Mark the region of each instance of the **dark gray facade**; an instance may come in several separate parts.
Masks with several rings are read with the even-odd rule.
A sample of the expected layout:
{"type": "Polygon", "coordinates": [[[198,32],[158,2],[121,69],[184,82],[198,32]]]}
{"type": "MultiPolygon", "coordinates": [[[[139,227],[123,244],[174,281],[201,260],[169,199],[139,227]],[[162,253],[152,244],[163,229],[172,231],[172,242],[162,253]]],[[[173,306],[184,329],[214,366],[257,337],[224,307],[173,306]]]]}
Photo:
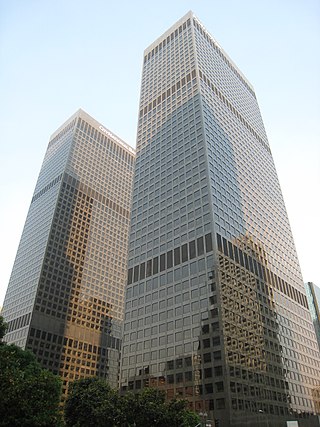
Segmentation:
{"type": "Polygon", "coordinates": [[[117,387],[123,315],[124,295],[127,267],[127,251],[135,151],[83,111],[80,110],[61,127],[51,137],[31,203],[10,279],[2,313],[9,327],[5,340],[32,350],[43,366],[60,375],[64,381],[63,388],[67,392],[68,382],[74,379],[91,376],[106,378],[112,386],[117,387]]]}
{"type": "Polygon", "coordinates": [[[189,400],[190,406],[221,427],[266,425],[283,426],[287,420],[301,420],[305,426],[318,425],[314,413],[319,412],[319,353],[294,244],[273,160],[253,88],[195,16],[190,12],[145,50],[141,90],[131,225],[121,378],[121,390],[138,390],[152,385],[164,389],[168,398],[181,397],[189,400]]]}

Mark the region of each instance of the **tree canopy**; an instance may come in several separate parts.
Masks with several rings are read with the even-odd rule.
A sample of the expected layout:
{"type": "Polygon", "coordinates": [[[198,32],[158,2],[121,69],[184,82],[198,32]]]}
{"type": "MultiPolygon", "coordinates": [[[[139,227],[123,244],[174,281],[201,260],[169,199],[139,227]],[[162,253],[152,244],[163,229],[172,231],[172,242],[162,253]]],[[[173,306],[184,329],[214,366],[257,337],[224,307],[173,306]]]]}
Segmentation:
{"type": "MultiPolygon", "coordinates": [[[[33,353],[26,351],[15,345],[8,345],[1,342],[0,350],[0,426],[6,426],[10,427],[19,426],[46,426],[51,427],[59,425],[60,419],[59,410],[59,406],[61,390],[61,382],[59,378],[47,370],[42,369],[41,365],[37,362],[33,353]]],[[[4,324],[3,319],[0,315],[0,331],[3,331],[2,325],[4,324]]]]}
{"type": "Polygon", "coordinates": [[[91,427],[100,427],[119,425],[120,419],[122,415],[118,393],[112,389],[106,382],[96,378],[79,379],[72,383],[69,389],[69,392],[65,406],[65,421],[67,426],[82,427],[82,426],[91,427]]]}
{"type": "MultiPolygon", "coordinates": [[[[104,381],[94,377],[74,381],[70,386],[64,409],[64,418],[67,427],[195,427],[199,422],[199,416],[187,408],[187,402],[182,400],[165,401],[165,393],[159,389],[147,388],[136,394],[129,392],[122,397],[104,381]]],[[[6,330],[6,325],[0,315],[0,426],[9,427],[57,427],[62,425],[59,408],[61,393],[61,379],[40,366],[32,352],[23,350],[15,345],[9,345],[2,341],[6,330]]]]}
{"type": "Polygon", "coordinates": [[[95,378],[89,378],[76,381],[72,384],[65,407],[65,420],[68,427],[134,427],[193,427],[199,423],[199,416],[195,413],[187,408],[187,402],[182,400],[173,400],[169,402],[165,402],[165,395],[163,391],[152,388],[145,388],[141,392],[136,394],[129,392],[123,396],[119,396],[117,392],[111,389],[103,380],[95,378]]]}
{"type": "Polygon", "coordinates": [[[137,426],[146,427],[150,426],[165,427],[194,427],[200,420],[197,414],[187,408],[187,401],[174,399],[168,402],[165,401],[165,392],[155,388],[144,388],[141,392],[136,394],[129,392],[123,396],[123,406],[125,413],[125,422],[124,426],[137,426]]]}
{"type": "Polygon", "coordinates": [[[3,316],[0,316],[0,343],[2,343],[3,338],[5,335],[7,327],[7,325],[4,321],[3,316]]]}

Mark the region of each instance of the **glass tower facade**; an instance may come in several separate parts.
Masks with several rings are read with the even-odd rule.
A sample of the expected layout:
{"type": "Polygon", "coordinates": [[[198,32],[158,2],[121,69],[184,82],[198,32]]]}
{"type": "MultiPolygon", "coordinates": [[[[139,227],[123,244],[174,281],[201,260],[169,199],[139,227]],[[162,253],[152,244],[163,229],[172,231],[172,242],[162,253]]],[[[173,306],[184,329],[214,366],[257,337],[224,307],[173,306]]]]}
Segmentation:
{"type": "Polygon", "coordinates": [[[254,91],[251,85],[194,15],[190,12],[145,50],[143,68],[137,138],[137,153],[133,195],[121,376],[121,389],[137,391],[144,387],[154,386],[165,390],[168,399],[179,397],[187,399],[195,410],[206,414],[212,425],[229,426],[284,425],[284,421],[303,418],[304,425],[317,425],[315,413],[319,410],[319,353],[291,231],[277,175],[254,91]]]}
{"type": "Polygon", "coordinates": [[[320,288],[315,285],[315,284],[311,282],[307,282],[305,285],[308,303],[315,330],[319,348],[320,350],[320,288]]]}
{"type": "Polygon", "coordinates": [[[90,376],[99,376],[107,379],[112,386],[117,387],[123,315],[124,296],[127,271],[127,253],[133,173],[135,156],[134,150],[83,111],[81,109],[51,136],[33,196],[18,250],[5,299],[2,314],[8,324],[8,331],[5,340],[33,351],[44,367],[60,375],[64,381],[63,388],[67,390],[69,380],[90,376]]]}

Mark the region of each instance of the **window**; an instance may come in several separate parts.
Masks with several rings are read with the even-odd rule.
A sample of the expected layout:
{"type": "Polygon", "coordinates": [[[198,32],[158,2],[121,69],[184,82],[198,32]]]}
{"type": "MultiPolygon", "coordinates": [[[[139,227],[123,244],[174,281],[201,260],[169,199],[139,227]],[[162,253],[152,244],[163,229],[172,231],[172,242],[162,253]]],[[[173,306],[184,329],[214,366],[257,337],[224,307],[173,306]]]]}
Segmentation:
{"type": "Polygon", "coordinates": [[[182,262],[184,262],[188,260],[188,246],[189,245],[185,244],[183,245],[182,246],[182,262]]]}
{"type": "Polygon", "coordinates": [[[211,233],[207,234],[206,233],[205,240],[206,248],[206,252],[208,252],[212,251],[213,247],[212,244],[212,240],[211,233]]]}
{"type": "Polygon", "coordinates": [[[204,363],[212,362],[211,361],[211,353],[206,353],[203,355],[203,359],[204,363]]]}
{"type": "Polygon", "coordinates": [[[222,381],[215,383],[215,387],[217,392],[222,392],[224,389],[224,385],[223,381],[222,381]]]}
{"type": "Polygon", "coordinates": [[[153,258],[153,274],[157,274],[158,272],[158,267],[159,267],[158,265],[159,261],[158,257],[154,257],[156,258],[153,258]]]}
{"type": "Polygon", "coordinates": [[[174,375],[170,374],[171,375],[167,375],[167,380],[168,384],[173,384],[174,382],[174,375]]]}
{"type": "Polygon", "coordinates": [[[145,263],[143,262],[140,266],[140,280],[144,279],[145,277],[145,263]]]}
{"type": "Polygon", "coordinates": [[[210,346],[210,339],[208,338],[209,339],[204,339],[203,342],[203,348],[209,348],[210,346]]]}
{"type": "Polygon", "coordinates": [[[214,372],[215,376],[221,376],[223,375],[223,371],[222,366],[217,366],[214,368],[214,372]]]}
{"type": "Polygon", "coordinates": [[[205,384],[205,392],[206,394],[210,394],[213,393],[213,386],[210,382],[209,384],[205,384]]]}
{"type": "Polygon", "coordinates": [[[176,376],[176,382],[179,383],[183,382],[183,374],[181,373],[177,373],[176,376]]]}
{"type": "Polygon", "coordinates": [[[185,372],[185,381],[192,381],[192,371],[187,371],[189,372],[185,372]]]}
{"type": "Polygon", "coordinates": [[[131,267],[128,271],[128,282],[126,283],[130,284],[132,283],[133,277],[133,270],[131,267]]]}
{"type": "Polygon", "coordinates": [[[216,336],[218,337],[213,337],[212,340],[213,346],[217,346],[220,345],[220,336],[216,336]]]}
{"type": "Polygon", "coordinates": [[[215,351],[214,353],[213,351],[213,356],[214,360],[221,360],[221,351],[215,351]]]}
{"type": "Polygon", "coordinates": [[[218,399],[216,401],[216,405],[217,409],[224,409],[225,407],[225,399],[223,398],[218,399]]]}
{"type": "Polygon", "coordinates": [[[139,266],[140,265],[134,267],[134,276],[133,281],[136,282],[138,280],[139,276],[139,266]]]}
{"type": "Polygon", "coordinates": [[[190,243],[189,241],[189,253],[190,259],[191,259],[195,258],[196,254],[195,241],[191,241],[190,243]]]}
{"type": "Polygon", "coordinates": [[[152,260],[148,260],[147,263],[146,273],[146,277],[147,277],[151,276],[152,272],[152,260]]]}
{"type": "Polygon", "coordinates": [[[180,260],[180,247],[176,248],[174,250],[174,265],[179,265],[181,261],[180,260]]]}
{"type": "Polygon", "coordinates": [[[212,378],[212,368],[205,368],[204,371],[204,378],[212,378]]]}
{"type": "Polygon", "coordinates": [[[160,257],[160,271],[164,271],[166,267],[165,265],[165,261],[166,255],[164,254],[163,253],[160,257]]]}
{"type": "Polygon", "coordinates": [[[197,240],[197,252],[198,256],[204,254],[204,248],[203,237],[199,237],[197,240]]]}

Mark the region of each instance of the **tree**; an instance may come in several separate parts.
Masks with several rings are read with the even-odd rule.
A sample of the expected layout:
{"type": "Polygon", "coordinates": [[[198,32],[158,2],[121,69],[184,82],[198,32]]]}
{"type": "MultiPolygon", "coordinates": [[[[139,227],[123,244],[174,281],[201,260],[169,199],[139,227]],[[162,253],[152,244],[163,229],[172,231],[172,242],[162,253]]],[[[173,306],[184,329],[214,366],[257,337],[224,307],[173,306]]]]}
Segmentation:
{"type": "Polygon", "coordinates": [[[3,339],[3,338],[5,335],[7,329],[7,325],[4,321],[4,320],[3,316],[0,316],[0,344],[2,343],[3,339]]]}
{"type": "Polygon", "coordinates": [[[104,381],[98,378],[93,377],[74,381],[71,385],[65,406],[65,422],[68,427],[109,427],[120,425],[122,418],[122,407],[118,393],[114,390],[104,381]]]}
{"type": "Polygon", "coordinates": [[[42,368],[31,352],[23,350],[15,345],[9,345],[2,343],[0,349],[0,426],[6,426],[10,427],[19,426],[44,426],[51,427],[59,425],[60,421],[59,406],[61,391],[61,383],[59,378],[50,372],[42,368]]]}
{"type": "Polygon", "coordinates": [[[147,427],[151,426],[164,427],[171,424],[166,424],[167,418],[167,410],[165,402],[165,395],[163,391],[153,388],[144,388],[140,393],[136,394],[128,393],[122,397],[124,403],[123,406],[125,417],[125,426],[135,426],[147,427]]]}
{"type": "Polygon", "coordinates": [[[111,389],[109,385],[103,380],[96,378],[88,378],[75,381],[71,386],[65,407],[65,419],[67,427],[177,427],[193,427],[200,422],[199,416],[193,412],[187,409],[187,402],[180,400],[174,400],[170,402],[165,402],[165,393],[159,389],[151,388],[145,388],[139,393],[128,392],[123,396],[119,396],[117,392],[111,389]]]}
{"type": "Polygon", "coordinates": [[[146,388],[136,395],[130,392],[123,396],[124,403],[123,407],[125,418],[125,422],[122,426],[157,427],[193,427],[200,422],[199,416],[194,412],[188,409],[187,408],[188,402],[184,400],[174,400],[167,402],[165,400],[165,392],[155,388],[146,388]]]}
{"type": "Polygon", "coordinates": [[[169,422],[171,419],[171,426],[180,427],[193,427],[200,423],[200,418],[198,414],[188,408],[188,402],[185,400],[181,400],[175,399],[168,402],[168,409],[167,413],[169,422]]]}

